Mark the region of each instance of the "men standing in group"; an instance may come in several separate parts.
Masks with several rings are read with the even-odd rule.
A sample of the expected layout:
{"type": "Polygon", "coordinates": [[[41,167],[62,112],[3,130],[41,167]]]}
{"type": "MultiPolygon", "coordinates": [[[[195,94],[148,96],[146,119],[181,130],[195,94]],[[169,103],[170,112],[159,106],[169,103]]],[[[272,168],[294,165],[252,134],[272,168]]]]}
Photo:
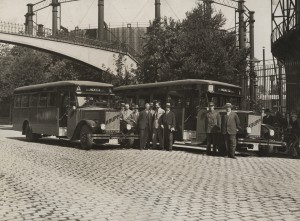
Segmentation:
{"type": "Polygon", "coordinates": [[[153,147],[155,150],[157,142],[157,137],[160,144],[160,148],[163,149],[164,149],[164,144],[163,131],[161,126],[162,124],[162,117],[165,112],[161,107],[161,106],[160,102],[156,102],[156,108],[155,112],[153,116],[153,135],[152,137],[153,147]]]}
{"type": "Polygon", "coordinates": [[[166,111],[164,115],[163,116],[163,122],[162,127],[164,131],[164,146],[168,151],[172,151],[173,141],[174,138],[173,133],[175,131],[176,123],[175,114],[171,111],[171,107],[170,103],[166,103],[166,111]]]}
{"type": "Polygon", "coordinates": [[[139,112],[138,110],[139,106],[138,105],[134,105],[133,107],[133,111],[129,117],[129,120],[136,125],[138,121],[139,116],[139,112]]]}
{"type": "Polygon", "coordinates": [[[150,112],[152,115],[153,116],[155,112],[153,105],[154,105],[153,102],[150,102],[150,112]]]}
{"type": "Polygon", "coordinates": [[[149,144],[149,136],[151,136],[149,132],[150,132],[150,128],[152,127],[152,117],[150,111],[150,107],[149,103],[146,103],[145,106],[145,110],[139,113],[138,122],[139,133],[140,139],[140,148],[141,150],[145,148],[147,144],[148,146],[149,144]]]}
{"type": "Polygon", "coordinates": [[[232,107],[231,103],[226,103],[225,108],[226,106],[226,113],[223,117],[222,122],[222,134],[224,135],[224,139],[228,157],[236,159],[235,155],[236,143],[236,135],[239,129],[240,130],[241,129],[240,125],[240,121],[238,116],[236,113],[232,112],[232,107]]]}
{"type": "Polygon", "coordinates": [[[266,109],[265,114],[267,115],[263,117],[263,123],[266,124],[273,126],[274,126],[274,118],[271,114],[270,109],[266,109]]]}
{"type": "Polygon", "coordinates": [[[206,112],[205,128],[207,139],[207,147],[206,151],[209,156],[211,153],[211,145],[213,145],[213,154],[216,155],[217,151],[218,140],[218,136],[220,132],[221,128],[221,118],[219,112],[218,113],[215,109],[214,111],[214,103],[212,102],[210,102],[208,106],[209,109],[207,113],[206,112]]]}
{"type": "Polygon", "coordinates": [[[125,110],[123,112],[123,120],[127,121],[125,122],[130,122],[128,121],[130,116],[132,113],[132,111],[128,108],[130,107],[128,103],[126,103],[125,106],[125,110]]]}

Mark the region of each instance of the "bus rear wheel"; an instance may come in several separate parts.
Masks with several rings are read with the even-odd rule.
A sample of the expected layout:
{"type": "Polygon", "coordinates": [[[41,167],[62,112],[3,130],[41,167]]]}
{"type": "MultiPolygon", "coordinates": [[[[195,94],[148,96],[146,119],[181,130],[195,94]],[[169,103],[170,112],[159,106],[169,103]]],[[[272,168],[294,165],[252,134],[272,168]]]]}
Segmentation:
{"type": "Polygon", "coordinates": [[[82,149],[83,149],[87,150],[92,148],[93,144],[93,140],[90,135],[92,134],[92,132],[90,128],[86,125],[85,125],[81,128],[80,135],[80,141],[82,149]]]}
{"type": "Polygon", "coordinates": [[[28,123],[25,128],[25,133],[26,139],[28,142],[32,142],[37,140],[39,137],[39,135],[34,133],[32,133],[32,129],[28,123]]]}

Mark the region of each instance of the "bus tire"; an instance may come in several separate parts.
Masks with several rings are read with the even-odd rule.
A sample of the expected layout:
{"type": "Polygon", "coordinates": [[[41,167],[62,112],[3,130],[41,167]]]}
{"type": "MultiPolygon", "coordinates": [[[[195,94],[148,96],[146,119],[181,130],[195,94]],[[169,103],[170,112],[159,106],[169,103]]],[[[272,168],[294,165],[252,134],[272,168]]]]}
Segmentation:
{"type": "Polygon", "coordinates": [[[90,135],[92,134],[92,130],[87,125],[83,125],[80,131],[80,138],[81,148],[85,150],[91,149],[93,145],[93,140],[90,135]]]}
{"type": "Polygon", "coordinates": [[[268,155],[270,151],[270,146],[268,145],[269,146],[263,145],[259,145],[259,150],[258,155],[264,157],[264,156],[268,156],[268,155]]]}
{"type": "Polygon", "coordinates": [[[32,142],[36,141],[39,137],[39,135],[37,134],[32,133],[32,129],[28,123],[27,123],[25,127],[25,133],[26,139],[28,142],[32,142]]]}

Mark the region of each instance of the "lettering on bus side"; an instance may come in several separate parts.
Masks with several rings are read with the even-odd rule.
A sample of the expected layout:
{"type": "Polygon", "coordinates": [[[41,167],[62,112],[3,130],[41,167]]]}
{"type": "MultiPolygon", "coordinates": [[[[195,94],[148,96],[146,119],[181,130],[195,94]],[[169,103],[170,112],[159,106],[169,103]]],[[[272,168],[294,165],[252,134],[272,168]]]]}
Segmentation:
{"type": "Polygon", "coordinates": [[[252,128],[259,124],[261,121],[261,119],[259,119],[257,120],[252,123],[247,126],[251,128],[252,128]]]}
{"type": "Polygon", "coordinates": [[[118,115],[114,116],[114,117],[107,120],[106,121],[105,123],[106,125],[111,123],[117,120],[118,118],[119,120],[120,115],[118,115]]]}

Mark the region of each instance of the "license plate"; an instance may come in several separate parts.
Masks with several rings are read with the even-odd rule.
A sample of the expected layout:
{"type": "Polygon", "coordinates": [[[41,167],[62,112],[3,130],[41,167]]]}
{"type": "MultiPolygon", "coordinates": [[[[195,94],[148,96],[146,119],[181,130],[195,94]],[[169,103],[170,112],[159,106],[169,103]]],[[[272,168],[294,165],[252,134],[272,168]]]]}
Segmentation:
{"type": "Polygon", "coordinates": [[[118,144],[118,139],[109,139],[109,144],[118,144]]]}

